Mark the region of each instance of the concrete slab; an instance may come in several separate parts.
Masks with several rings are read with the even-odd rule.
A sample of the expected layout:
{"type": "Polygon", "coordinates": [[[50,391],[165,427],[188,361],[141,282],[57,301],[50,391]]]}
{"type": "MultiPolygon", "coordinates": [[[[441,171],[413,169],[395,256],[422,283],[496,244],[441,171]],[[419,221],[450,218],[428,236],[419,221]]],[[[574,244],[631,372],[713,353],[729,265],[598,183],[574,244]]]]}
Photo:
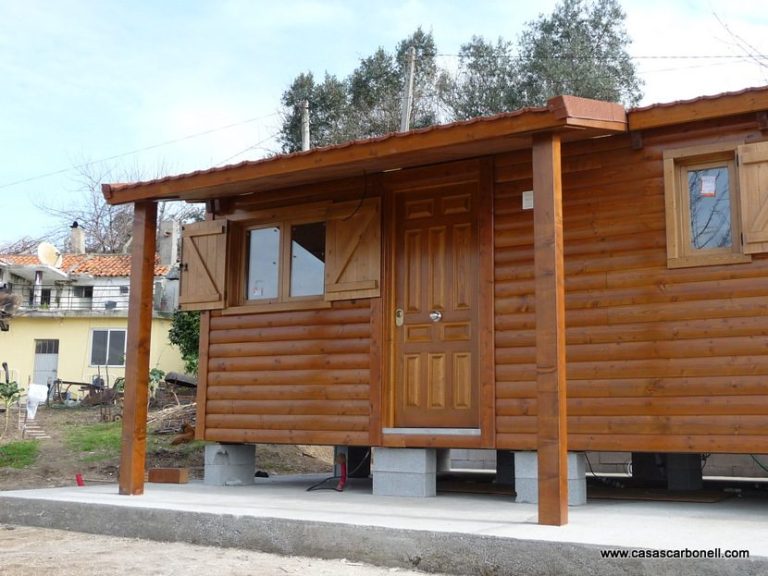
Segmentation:
{"type": "Polygon", "coordinates": [[[708,574],[768,574],[768,499],[735,499],[714,503],[643,502],[596,500],[569,511],[570,523],[563,527],[538,526],[536,505],[518,504],[503,496],[450,494],[424,499],[372,496],[370,480],[352,479],[344,492],[306,491],[320,476],[259,479],[251,486],[218,487],[195,482],[185,485],[147,484],[143,496],[120,496],[115,485],[0,492],[0,522],[167,541],[177,541],[259,550],[267,552],[328,558],[332,557],[457,574],[708,574]],[[659,550],[749,550],[750,560],[634,559],[610,559],[601,557],[600,549],[632,549],[659,550]]]}

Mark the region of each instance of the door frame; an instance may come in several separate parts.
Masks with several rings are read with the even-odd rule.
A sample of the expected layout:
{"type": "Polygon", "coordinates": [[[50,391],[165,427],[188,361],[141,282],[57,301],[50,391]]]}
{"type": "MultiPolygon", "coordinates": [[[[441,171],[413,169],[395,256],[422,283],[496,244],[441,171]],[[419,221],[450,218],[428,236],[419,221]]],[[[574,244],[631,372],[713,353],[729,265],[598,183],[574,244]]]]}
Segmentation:
{"type": "Polygon", "coordinates": [[[404,170],[379,176],[377,186],[382,196],[382,251],[383,273],[381,307],[379,319],[382,327],[381,386],[379,429],[373,431],[372,437],[381,438],[381,446],[401,446],[451,448],[495,448],[495,347],[494,302],[494,157],[482,158],[404,170]],[[423,188],[470,180],[478,182],[477,230],[479,250],[478,259],[477,347],[478,361],[478,401],[480,434],[458,435],[449,428],[444,435],[431,428],[427,434],[393,432],[395,410],[396,344],[394,318],[396,286],[396,235],[398,227],[395,221],[396,208],[395,195],[408,192],[394,192],[399,184],[423,188]]]}

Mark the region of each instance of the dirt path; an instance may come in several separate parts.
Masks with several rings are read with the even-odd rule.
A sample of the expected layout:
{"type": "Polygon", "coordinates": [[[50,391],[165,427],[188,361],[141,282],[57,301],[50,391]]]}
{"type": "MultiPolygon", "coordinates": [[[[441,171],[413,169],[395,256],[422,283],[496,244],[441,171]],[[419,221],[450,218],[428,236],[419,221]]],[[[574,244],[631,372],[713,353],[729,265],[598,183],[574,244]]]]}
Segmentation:
{"type": "MultiPolygon", "coordinates": [[[[70,486],[74,484],[76,474],[82,474],[87,482],[117,482],[119,455],[117,451],[110,457],[102,457],[92,452],[79,452],[67,444],[68,430],[101,424],[101,411],[99,407],[86,407],[70,408],[41,406],[38,410],[33,424],[46,434],[39,441],[39,456],[34,464],[22,469],[6,467],[0,468],[0,490],[10,490],[70,486]]],[[[313,472],[327,473],[332,470],[333,449],[327,447],[260,445],[256,447],[258,469],[272,474],[289,474],[313,472]]],[[[163,437],[163,444],[148,453],[146,467],[184,467],[189,469],[191,478],[202,478],[203,468],[203,449],[201,445],[193,451],[169,450],[167,444],[173,438],[172,434],[163,437]]],[[[22,434],[18,427],[19,419],[19,408],[15,405],[11,407],[9,428],[0,445],[22,440],[22,434]]],[[[150,432],[157,427],[156,423],[150,425],[150,432]]],[[[149,415],[157,417],[161,412],[153,412],[149,415]]],[[[0,424],[5,415],[0,412],[0,424]]]]}
{"type": "Polygon", "coordinates": [[[98,536],[48,529],[0,525],[0,573],[5,576],[162,576],[218,575],[227,576],[283,576],[291,574],[313,576],[423,576],[423,573],[395,568],[384,568],[338,560],[324,560],[299,557],[285,557],[243,550],[217,548],[178,543],[163,543],[106,536],[98,536]]]}

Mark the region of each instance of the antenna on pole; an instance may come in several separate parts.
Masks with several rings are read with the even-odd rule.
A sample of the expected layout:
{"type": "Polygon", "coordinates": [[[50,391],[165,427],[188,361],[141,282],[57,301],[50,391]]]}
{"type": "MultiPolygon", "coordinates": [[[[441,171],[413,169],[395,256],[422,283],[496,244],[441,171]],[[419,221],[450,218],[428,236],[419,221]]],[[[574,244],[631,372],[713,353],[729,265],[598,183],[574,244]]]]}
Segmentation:
{"type": "Polygon", "coordinates": [[[306,151],[310,149],[310,135],[309,112],[309,105],[308,100],[305,99],[302,103],[301,122],[302,151],[306,151]]]}
{"type": "Polygon", "coordinates": [[[415,47],[411,46],[408,51],[408,68],[406,81],[404,85],[404,92],[403,97],[401,123],[400,130],[404,132],[409,130],[411,112],[413,97],[413,89],[415,65],[415,60],[416,52],[415,47]]]}

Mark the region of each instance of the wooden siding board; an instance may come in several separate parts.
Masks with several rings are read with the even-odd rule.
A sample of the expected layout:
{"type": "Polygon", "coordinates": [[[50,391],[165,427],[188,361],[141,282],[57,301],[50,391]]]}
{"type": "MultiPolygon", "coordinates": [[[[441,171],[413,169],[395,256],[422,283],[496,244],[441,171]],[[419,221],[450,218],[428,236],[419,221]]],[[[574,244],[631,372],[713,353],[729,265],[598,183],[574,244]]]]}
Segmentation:
{"type": "Polygon", "coordinates": [[[207,370],[206,439],[212,441],[370,445],[372,346],[371,302],[376,299],[334,304],[330,309],[307,311],[292,311],[234,316],[211,316],[207,370]]]}
{"type": "MultiPolygon", "coordinates": [[[[702,452],[759,452],[768,445],[768,311],[764,295],[768,258],[754,258],[751,264],[669,270],[666,265],[662,150],[709,139],[716,133],[707,127],[699,133],[692,129],[683,137],[665,132],[660,139],[645,133],[643,150],[631,150],[629,139],[613,138],[600,142],[600,164],[586,156],[595,152],[590,143],[578,143],[564,147],[564,241],[566,292],[569,449],[702,452]]],[[[536,301],[534,297],[532,212],[521,210],[521,191],[529,189],[532,169],[524,154],[516,152],[496,157],[495,240],[496,414],[497,449],[536,449],[536,301]]],[[[750,133],[729,132],[721,122],[717,138],[744,141],[750,133]]]]}

